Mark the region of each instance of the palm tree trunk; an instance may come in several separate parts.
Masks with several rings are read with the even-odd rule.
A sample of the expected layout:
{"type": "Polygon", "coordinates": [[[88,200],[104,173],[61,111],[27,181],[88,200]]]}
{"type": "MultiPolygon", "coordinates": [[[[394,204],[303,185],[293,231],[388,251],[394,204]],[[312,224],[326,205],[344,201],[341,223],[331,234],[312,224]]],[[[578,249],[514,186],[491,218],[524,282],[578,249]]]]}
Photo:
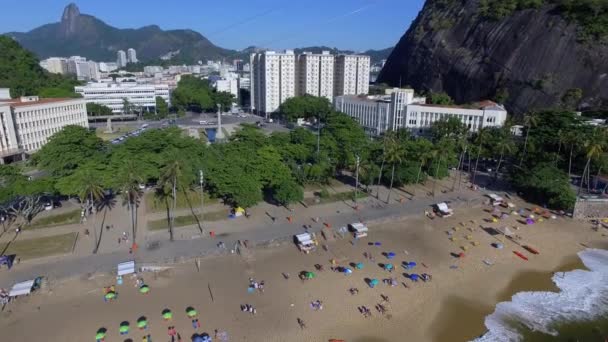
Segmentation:
{"type": "Polygon", "coordinates": [[[176,177],[174,177],[172,187],[172,193],[173,197],[171,209],[170,214],[170,222],[169,226],[170,234],[170,241],[174,241],[174,231],[173,233],[174,220],[176,205],[176,177]]]}
{"type": "Polygon", "coordinates": [[[524,147],[522,151],[522,155],[521,155],[519,164],[520,168],[522,166],[524,157],[526,153],[527,145],[529,134],[530,129],[528,126],[528,129],[526,131],[526,135],[524,143],[524,147]]]}
{"type": "MultiPolygon", "coordinates": [[[[463,150],[460,155],[459,157],[459,161],[456,172],[457,171],[460,175],[460,169],[462,162],[462,161],[464,157],[464,150],[463,150]]],[[[456,181],[458,177],[455,175],[452,186],[451,191],[453,192],[455,189],[456,181]]]]}
{"type": "Polygon", "coordinates": [[[435,197],[436,181],[437,183],[438,172],[440,165],[442,157],[440,154],[440,156],[437,165],[434,179],[433,184],[432,192],[432,196],[435,197]]]}
{"type": "Polygon", "coordinates": [[[500,159],[499,157],[499,162],[495,171],[495,180],[499,179],[498,178],[498,175],[502,162],[504,154],[504,148],[501,149],[500,159]]]}
{"type": "MultiPolygon", "coordinates": [[[[96,222],[96,213],[93,213],[93,229],[94,241],[94,245],[93,254],[96,254],[98,250],[98,247],[100,243],[98,240],[96,222]]],[[[89,198],[91,209],[94,207],[93,193],[91,191],[89,194],[89,198]]]]}
{"type": "MultiPolygon", "coordinates": [[[[415,185],[418,185],[419,183],[419,181],[420,177],[423,164],[423,162],[421,159],[418,172],[415,185]]],[[[416,187],[414,187],[414,196],[416,192],[416,187]]]]}
{"type": "Polygon", "coordinates": [[[379,172],[377,184],[378,187],[376,196],[377,200],[379,198],[379,194],[380,190],[379,190],[381,179],[382,173],[384,166],[385,162],[384,149],[383,147],[383,157],[381,165],[379,172]]]}
{"type": "Polygon", "coordinates": [[[133,239],[133,243],[135,243],[136,235],[135,222],[135,218],[134,207],[133,203],[131,199],[129,199],[129,203],[128,203],[131,216],[132,234],[133,239]]]}
{"type": "Polygon", "coordinates": [[[578,190],[577,196],[579,196],[582,190],[584,178],[588,168],[590,164],[591,158],[588,158],[588,160],[585,166],[581,179],[579,187],[579,192],[578,190]]]}
{"type": "Polygon", "coordinates": [[[480,157],[481,149],[481,143],[477,153],[476,161],[474,171],[473,173],[472,184],[475,184],[475,181],[478,168],[478,162],[480,157]]]}
{"type": "Polygon", "coordinates": [[[394,174],[395,170],[395,166],[394,162],[392,166],[391,179],[389,188],[389,192],[388,194],[386,203],[389,204],[393,186],[394,174]]]}
{"type": "Polygon", "coordinates": [[[571,170],[572,162],[573,150],[574,144],[571,144],[570,152],[569,156],[569,160],[568,173],[570,179],[571,177],[571,170]]]}
{"type": "Polygon", "coordinates": [[[561,146],[562,148],[561,140],[558,145],[558,149],[555,159],[555,165],[557,168],[559,156],[561,151],[561,146]]]}

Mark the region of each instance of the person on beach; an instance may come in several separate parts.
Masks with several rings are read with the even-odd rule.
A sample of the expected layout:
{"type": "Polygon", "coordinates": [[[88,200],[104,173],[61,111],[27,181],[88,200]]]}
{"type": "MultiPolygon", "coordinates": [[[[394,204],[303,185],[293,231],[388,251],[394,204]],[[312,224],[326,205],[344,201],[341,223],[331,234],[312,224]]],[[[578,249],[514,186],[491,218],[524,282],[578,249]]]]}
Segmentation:
{"type": "Polygon", "coordinates": [[[302,329],[302,330],[306,328],[305,322],[300,318],[297,318],[297,321],[299,325],[300,329],[302,329]]]}

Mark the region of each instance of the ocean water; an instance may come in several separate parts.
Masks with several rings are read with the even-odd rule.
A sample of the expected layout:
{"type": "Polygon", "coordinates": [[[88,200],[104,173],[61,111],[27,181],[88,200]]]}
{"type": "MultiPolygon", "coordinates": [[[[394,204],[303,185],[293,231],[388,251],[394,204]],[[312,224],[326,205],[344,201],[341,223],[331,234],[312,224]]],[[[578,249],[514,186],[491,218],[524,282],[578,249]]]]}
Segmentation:
{"type": "Polygon", "coordinates": [[[484,319],[488,332],[474,341],[479,342],[507,342],[530,341],[534,342],[555,341],[571,341],[575,342],[592,341],[604,341],[608,336],[608,251],[600,249],[588,249],[577,253],[587,270],[579,269],[567,272],[558,272],[553,275],[552,280],[560,291],[556,292],[523,292],[515,294],[510,301],[497,304],[495,311],[484,319]]]}

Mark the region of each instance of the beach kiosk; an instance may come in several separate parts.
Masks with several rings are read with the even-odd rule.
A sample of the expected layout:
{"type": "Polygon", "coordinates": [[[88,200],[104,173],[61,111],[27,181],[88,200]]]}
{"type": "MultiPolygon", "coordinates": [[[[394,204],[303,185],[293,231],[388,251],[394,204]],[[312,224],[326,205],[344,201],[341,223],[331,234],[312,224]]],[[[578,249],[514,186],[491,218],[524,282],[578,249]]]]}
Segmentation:
{"type": "Polygon", "coordinates": [[[453,209],[450,209],[447,204],[448,203],[442,202],[435,205],[435,210],[438,215],[442,217],[449,217],[453,215],[453,209]]]}
{"type": "Polygon", "coordinates": [[[490,199],[491,204],[494,206],[498,206],[503,204],[504,200],[503,198],[493,193],[487,195],[490,199]]]}
{"type": "Polygon", "coordinates": [[[126,261],[128,262],[119,263],[117,267],[117,275],[120,276],[131,274],[135,273],[135,262],[133,261],[126,261]]]}
{"type": "Polygon", "coordinates": [[[303,234],[298,234],[294,236],[294,239],[300,251],[301,251],[307,254],[316,249],[316,246],[311,234],[307,233],[301,233],[303,234]]]}
{"type": "Polygon", "coordinates": [[[37,278],[30,280],[17,283],[12,287],[9,293],[9,297],[13,298],[24,295],[28,295],[40,287],[42,281],[42,277],[37,277],[37,278]]]}
{"type": "Polygon", "coordinates": [[[349,230],[351,231],[356,239],[359,239],[367,236],[368,234],[368,227],[366,227],[363,223],[357,222],[359,223],[352,223],[348,225],[349,230]]]}

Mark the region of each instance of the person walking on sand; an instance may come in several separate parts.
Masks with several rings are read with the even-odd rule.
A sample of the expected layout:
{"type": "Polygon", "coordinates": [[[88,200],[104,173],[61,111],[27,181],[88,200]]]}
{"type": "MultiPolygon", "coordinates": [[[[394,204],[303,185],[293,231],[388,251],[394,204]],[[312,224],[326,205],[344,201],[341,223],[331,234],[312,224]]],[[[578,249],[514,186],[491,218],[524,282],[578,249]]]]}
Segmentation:
{"type": "Polygon", "coordinates": [[[297,323],[298,321],[299,326],[302,330],[306,328],[306,326],[304,322],[301,318],[297,318],[297,323]]]}

